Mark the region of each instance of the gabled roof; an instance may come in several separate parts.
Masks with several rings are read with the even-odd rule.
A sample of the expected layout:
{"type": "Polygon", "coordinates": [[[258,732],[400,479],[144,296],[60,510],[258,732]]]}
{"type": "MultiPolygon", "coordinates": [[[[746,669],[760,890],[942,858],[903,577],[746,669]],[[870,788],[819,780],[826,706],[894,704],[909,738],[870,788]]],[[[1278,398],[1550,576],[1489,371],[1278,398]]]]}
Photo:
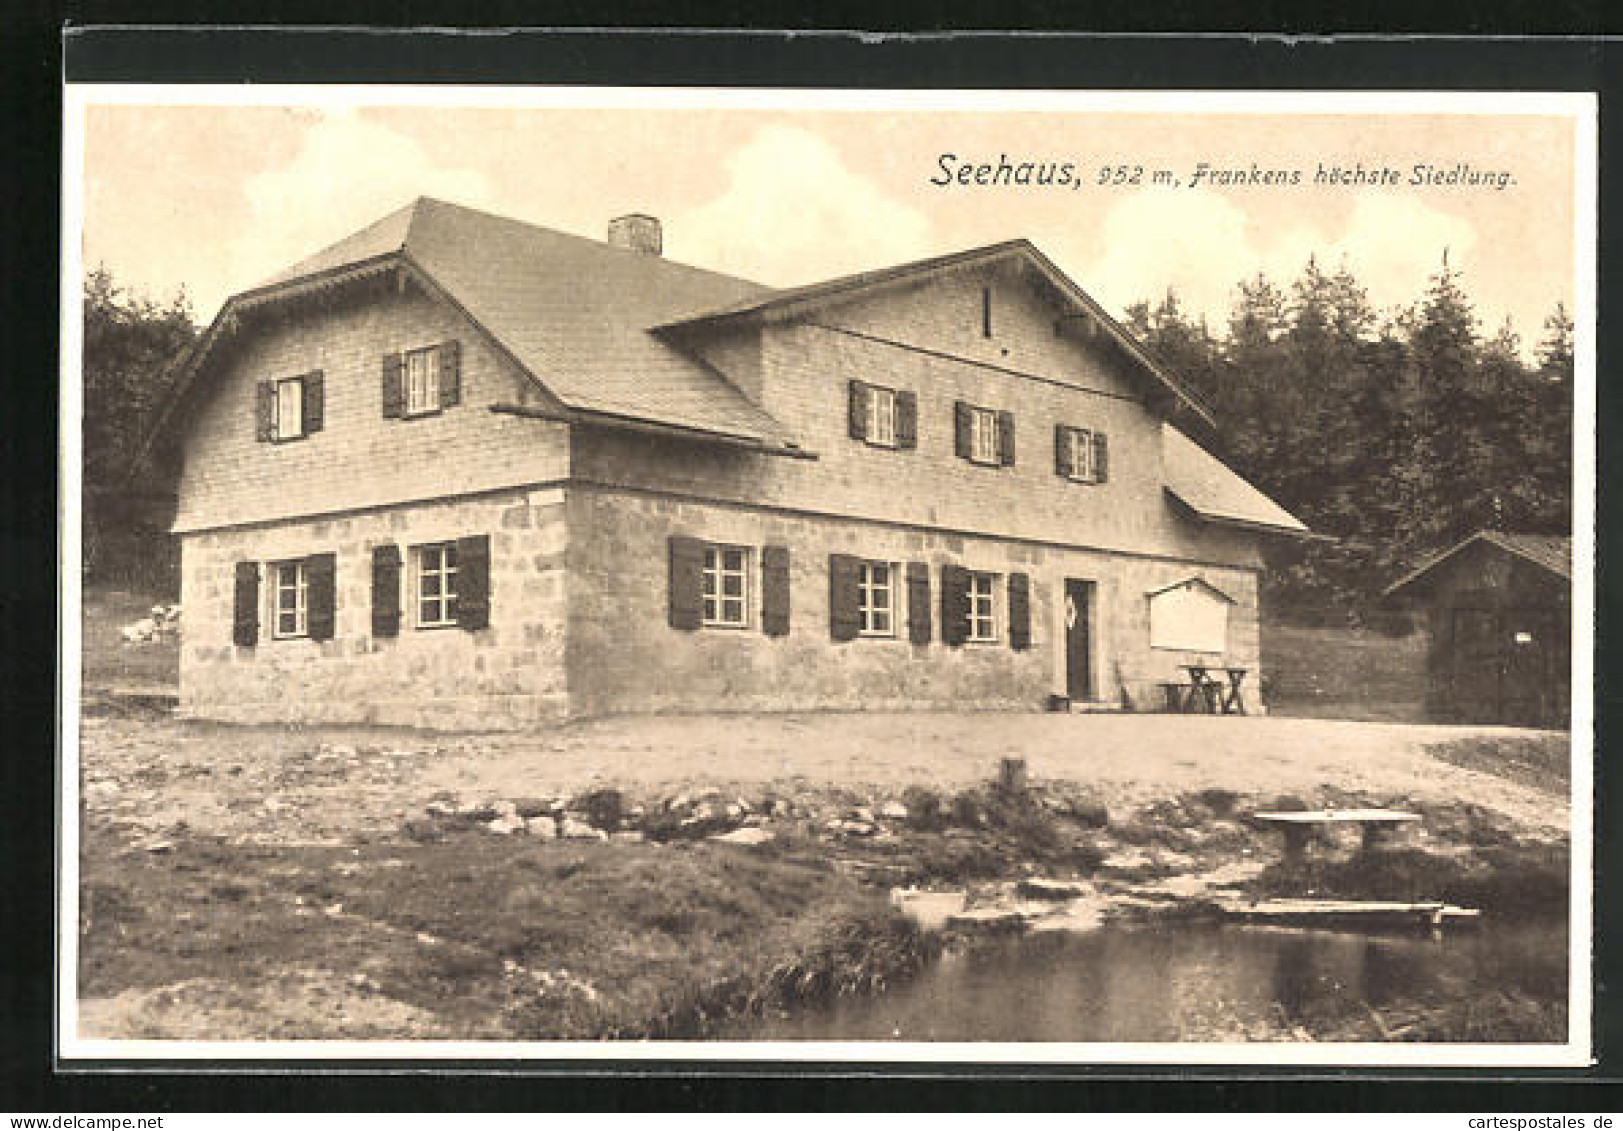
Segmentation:
{"type": "MultiPolygon", "coordinates": [[[[424,197],[273,276],[264,283],[229,300],[215,326],[236,312],[333,278],[398,262],[417,272],[465,313],[563,407],[594,417],[652,422],[682,430],[792,447],[785,428],[714,370],[648,331],[650,326],[767,293],[759,284],[424,197]]],[[[195,367],[207,352],[207,342],[188,363],[195,367]]]]}
{"type": "Polygon", "coordinates": [[[1197,395],[1027,239],[1021,238],[795,287],[766,292],[683,319],[673,319],[657,329],[670,332],[795,316],[940,273],[1023,259],[1049,283],[1075,313],[1103,329],[1143,377],[1169,396],[1175,405],[1209,428],[1216,423],[1197,395]]]}
{"type": "Polygon", "coordinates": [[[1170,424],[1162,423],[1162,450],[1165,491],[1203,520],[1223,525],[1300,536],[1311,536],[1307,526],[1170,424]]]}
{"type": "Polygon", "coordinates": [[[1452,547],[1430,558],[1385,590],[1382,596],[1391,596],[1424,579],[1426,575],[1470,547],[1480,544],[1492,546],[1532,564],[1564,580],[1571,580],[1571,536],[1542,535],[1484,530],[1474,534],[1452,547]]]}
{"type": "Polygon", "coordinates": [[[1236,599],[1204,578],[1197,575],[1191,575],[1177,581],[1147,590],[1145,595],[1151,598],[1173,590],[1199,588],[1208,592],[1230,604],[1237,604],[1236,599]]]}

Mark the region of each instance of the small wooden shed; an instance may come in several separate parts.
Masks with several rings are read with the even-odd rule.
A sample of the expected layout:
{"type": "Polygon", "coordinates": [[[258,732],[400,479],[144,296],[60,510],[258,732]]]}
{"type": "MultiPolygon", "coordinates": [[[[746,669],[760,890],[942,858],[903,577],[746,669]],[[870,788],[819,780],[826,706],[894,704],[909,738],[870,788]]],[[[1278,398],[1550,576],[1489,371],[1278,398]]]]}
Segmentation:
{"type": "Polygon", "coordinates": [[[1565,728],[1570,723],[1571,543],[1570,537],[1481,531],[1423,564],[1385,591],[1388,599],[1400,599],[1426,610],[1431,635],[1426,702],[1428,714],[1435,720],[1565,728]]]}

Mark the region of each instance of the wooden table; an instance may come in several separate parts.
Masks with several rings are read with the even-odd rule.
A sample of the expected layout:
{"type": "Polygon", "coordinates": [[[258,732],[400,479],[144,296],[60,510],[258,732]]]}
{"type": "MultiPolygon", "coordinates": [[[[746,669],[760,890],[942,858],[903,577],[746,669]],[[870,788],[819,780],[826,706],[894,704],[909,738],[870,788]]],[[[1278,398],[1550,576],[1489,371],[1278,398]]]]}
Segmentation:
{"type": "Polygon", "coordinates": [[[1188,685],[1166,684],[1169,709],[1185,713],[1246,714],[1241,689],[1249,669],[1201,664],[1186,664],[1179,667],[1189,675],[1188,685]],[[1213,672],[1222,673],[1227,682],[1214,676],[1213,672]]]}
{"type": "Polygon", "coordinates": [[[1397,826],[1421,820],[1420,814],[1386,809],[1362,809],[1259,812],[1253,815],[1255,819],[1278,827],[1284,835],[1286,863],[1298,863],[1303,859],[1310,833],[1315,826],[1354,824],[1361,826],[1361,851],[1369,852],[1378,847],[1380,838],[1397,826]]]}

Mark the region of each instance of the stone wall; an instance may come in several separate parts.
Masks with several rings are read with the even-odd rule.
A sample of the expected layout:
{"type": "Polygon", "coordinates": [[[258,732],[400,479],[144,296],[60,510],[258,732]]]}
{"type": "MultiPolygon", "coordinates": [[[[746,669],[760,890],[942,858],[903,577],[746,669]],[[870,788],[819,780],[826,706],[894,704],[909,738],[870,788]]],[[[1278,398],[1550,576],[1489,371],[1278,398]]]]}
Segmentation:
{"type": "MultiPolygon", "coordinates": [[[[1258,710],[1257,573],[1247,568],[1193,567],[1183,563],[996,539],[963,537],[891,524],[839,521],[642,493],[575,486],[569,494],[570,596],[568,655],[571,714],[830,709],[1040,709],[1049,694],[1064,692],[1063,582],[1068,577],[1095,581],[1093,649],[1094,698],[1158,708],[1160,682],[1183,679],[1178,664],[1215,658],[1149,648],[1148,590],[1199,575],[1234,599],[1224,663],[1250,668],[1247,707],[1258,710]],[[753,593],[752,625],[745,629],[676,630],[668,626],[667,539],[672,533],[754,547],[783,544],[791,549],[791,633],[769,638],[760,629],[759,590],[753,593]],[[924,561],[931,566],[932,643],[916,647],[907,640],[904,594],[895,638],[834,642],[829,632],[828,557],[833,552],[896,562],[924,561]],[[946,563],[997,573],[1024,572],[1032,579],[1032,645],[1016,652],[1006,642],[949,647],[940,641],[939,568],[946,563]]],[[[752,580],[760,579],[757,552],[752,580]]]]}
{"type": "MultiPolygon", "coordinates": [[[[567,530],[563,490],[514,491],[284,523],[184,535],[182,601],[185,611],[180,670],[181,711],[187,715],[240,722],[323,722],[382,723],[454,729],[508,729],[560,717],[568,713],[564,653],[567,530]],[[406,557],[414,545],[482,534],[491,536],[490,627],[478,631],[415,628],[407,599],[398,637],[373,638],[371,631],[371,548],[394,542],[406,557]],[[336,632],[332,640],[270,639],[269,584],[261,583],[261,633],[255,647],[232,644],[234,563],[284,560],[324,552],[336,553],[336,632]]],[[[403,587],[409,585],[410,565],[402,570],[403,587]]]]}

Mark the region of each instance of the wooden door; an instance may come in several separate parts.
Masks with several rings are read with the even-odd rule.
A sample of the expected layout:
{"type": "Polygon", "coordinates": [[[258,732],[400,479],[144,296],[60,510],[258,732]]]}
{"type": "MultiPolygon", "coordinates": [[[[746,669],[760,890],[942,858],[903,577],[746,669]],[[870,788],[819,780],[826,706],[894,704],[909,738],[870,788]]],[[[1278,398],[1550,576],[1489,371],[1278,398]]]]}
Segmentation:
{"type": "Polygon", "coordinates": [[[1072,702],[1088,701],[1093,695],[1091,664],[1091,627],[1090,622],[1093,588],[1093,582],[1068,578],[1065,581],[1064,609],[1066,670],[1066,694],[1072,702]]]}

